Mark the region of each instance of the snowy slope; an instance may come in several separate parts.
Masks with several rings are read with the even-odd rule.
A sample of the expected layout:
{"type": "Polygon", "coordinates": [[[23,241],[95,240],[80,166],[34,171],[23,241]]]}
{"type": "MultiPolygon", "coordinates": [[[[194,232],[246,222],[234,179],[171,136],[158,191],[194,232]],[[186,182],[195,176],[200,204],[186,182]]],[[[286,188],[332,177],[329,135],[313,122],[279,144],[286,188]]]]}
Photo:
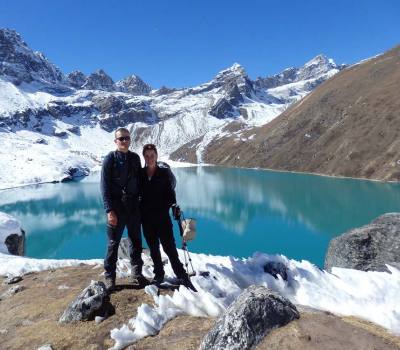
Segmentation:
{"type": "Polygon", "coordinates": [[[16,31],[0,28],[0,189],[17,185],[61,180],[71,175],[71,169],[74,174],[85,174],[101,164],[102,157],[113,148],[113,131],[118,127],[124,126],[131,129],[133,138],[132,149],[140,153],[143,143],[156,143],[164,159],[181,147],[190,144],[195,148],[197,162],[201,162],[203,149],[214,139],[231,132],[228,126],[235,121],[241,130],[268,123],[293,103],[305,96],[319,84],[343,68],[324,56],[319,55],[300,68],[291,68],[275,76],[250,80],[243,67],[236,63],[231,67],[220,72],[210,81],[193,88],[175,89],[162,88],[155,91],[135,74],[115,83],[102,69],[87,76],[77,70],[66,76],[40,53],[32,51],[16,31]]]}

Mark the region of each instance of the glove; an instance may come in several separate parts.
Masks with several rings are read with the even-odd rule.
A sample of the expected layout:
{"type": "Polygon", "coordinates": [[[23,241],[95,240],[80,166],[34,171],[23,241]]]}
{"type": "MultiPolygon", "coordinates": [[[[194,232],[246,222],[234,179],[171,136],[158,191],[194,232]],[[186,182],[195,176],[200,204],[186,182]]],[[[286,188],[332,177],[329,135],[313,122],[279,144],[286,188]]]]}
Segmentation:
{"type": "Polygon", "coordinates": [[[181,212],[180,208],[177,204],[173,204],[172,207],[172,213],[175,220],[180,220],[181,212]]]}

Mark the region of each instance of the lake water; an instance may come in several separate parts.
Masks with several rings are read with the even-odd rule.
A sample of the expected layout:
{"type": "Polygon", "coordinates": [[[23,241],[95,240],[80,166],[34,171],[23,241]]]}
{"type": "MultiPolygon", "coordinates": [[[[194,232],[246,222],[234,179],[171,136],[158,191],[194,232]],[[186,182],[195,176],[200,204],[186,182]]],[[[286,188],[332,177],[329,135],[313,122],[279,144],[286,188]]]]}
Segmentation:
{"type": "MultiPolygon", "coordinates": [[[[308,260],[322,267],[329,240],[351,228],[364,225],[385,212],[400,212],[400,184],[393,184],[359,180],[331,178],[309,175],[246,169],[236,169],[217,167],[193,167],[173,169],[177,179],[177,198],[185,216],[197,218],[197,239],[189,244],[190,251],[217,255],[230,255],[240,257],[247,257],[258,251],[270,254],[283,254],[290,258],[308,260]]],[[[99,183],[82,182],[50,184],[0,191],[0,210],[17,217],[27,233],[26,255],[41,258],[103,258],[105,251],[105,217],[99,191],[99,183]]],[[[178,248],[181,243],[175,226],[178,248]]]]}

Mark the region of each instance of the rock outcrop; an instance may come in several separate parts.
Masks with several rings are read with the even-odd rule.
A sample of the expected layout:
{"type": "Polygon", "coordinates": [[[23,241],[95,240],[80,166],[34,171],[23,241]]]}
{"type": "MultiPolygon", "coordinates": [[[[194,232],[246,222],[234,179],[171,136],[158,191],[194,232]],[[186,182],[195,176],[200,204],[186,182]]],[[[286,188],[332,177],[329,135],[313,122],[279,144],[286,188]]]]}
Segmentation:
{"type": "Polygon", "coordinates": [[[60,323],[69,323],[79,321],[83,321],[92,320],[98,315],[103,314],[107,314],[107,310],[109,309],[109,296],[106,287],[103,282],[97,281],[91,283],[88,287],[83,290],[81,294],[69,305],[62,315],[59,320],[60,323]]]}
{"type": "Polygon", "coordinates": [[[23,256],[25,251],[25,232],[20,226],[19,222],[13,217],[5,213],[0,212],[0,253],[3,253],[23,256]]]}
{"type": "Polygon", "coordinates": [[[85,83],[87,79],[87,78],[83,72],[77,70],[72,72],[67,75],[67,80],[69,84],[73,87],[80,90],[85,83]]]}
{"type": "Polygon", "coordinates": [[[330,271],[332,267],[337,267],[348,268],[366,271],[388,271],[386,264],[396,265],[400,263],[400,213],[389,213],[379,217],[369,224],[362,227],[353,229],[330,241],[327,253],[325,259],[325,269],[330,271]]]}
{"type": "Polygon", "coordinates": [[[262,286],[251,286],[241,293],[236,301],[231,304],[226,311],[216,322],[216,323],[209,333],[204,338],[200,347],[201,350],[211,350],[221,349],[228,350],[239,349],[243,350],[252,348],[267,334],[273,329],[285,325],[295,319],[299,319],[299,314],[295,306],[285,298],[274,292],[262,286]]]}

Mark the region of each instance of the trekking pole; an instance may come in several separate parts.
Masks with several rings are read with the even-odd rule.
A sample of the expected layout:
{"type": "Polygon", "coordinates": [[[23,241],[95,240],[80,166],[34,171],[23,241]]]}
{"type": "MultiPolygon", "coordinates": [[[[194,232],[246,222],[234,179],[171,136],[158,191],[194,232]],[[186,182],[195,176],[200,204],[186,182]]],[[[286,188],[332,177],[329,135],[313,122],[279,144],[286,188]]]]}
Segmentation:
{"type": "Polygon", "coordinates": [[[182,249],[184,254],[184,258],[185,268],[189,277],[195,276],[197,272],[195,272],[187,245],[186,241],[184,239],[183,234],[182,221],[184,220],[184,216],[182,211],[180,210],[179,206],[176,206],[177,215],[175,216],[175,220],[177,221],[182,241],[182,249]],[[189,269],[189,263],[192,270],[190,274],[189,269]]]}

